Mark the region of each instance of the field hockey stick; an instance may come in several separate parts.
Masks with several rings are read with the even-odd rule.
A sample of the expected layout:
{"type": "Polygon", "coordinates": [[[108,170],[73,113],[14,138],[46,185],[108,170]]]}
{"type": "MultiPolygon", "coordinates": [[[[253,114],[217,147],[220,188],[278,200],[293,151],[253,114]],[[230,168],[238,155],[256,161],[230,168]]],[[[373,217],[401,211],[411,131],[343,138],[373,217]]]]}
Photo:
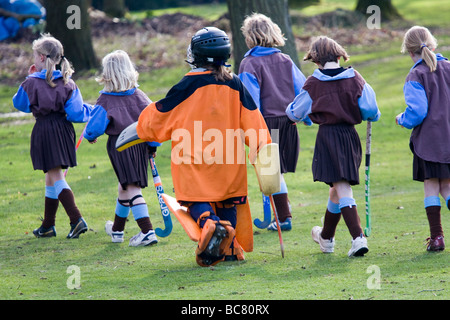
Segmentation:
{"type": "Polygon", "coordinates": [[[151,157],[150,160],[151,169],[154,183],[161,211],[163,218],[165,229],[157,228],[155,230],[156,235],[162,237],[167,237],[171,233],[172,229],[172,222],[169,210],[165,202],[162,197],[162,194],[164,194],[164,191],[161,180],[156,167],[155,161],[153,157],[151,157]]]}
{"type": "MultiPolygon", "coordinates": [[[[76,145],[75,151],[77,152],[78,149],[84,137],[84,133],[86,129],[87,125],[87,123],[83,130],[78,141],[76,145]]],[[[67,173],[69,168],[66,168],[65,172],[64,170],[64,177],[66,177],[67,173]]]]}
{"type": "Polygon", "coordinates": [[[370,196],[370,166],[371,144],[371,138],[372,134],[371,130],[372,122],[368,121],[367,124],[366,145],[365,166],[365,199],[366,221],[366,226],[364,232],[366,237],[370,236],[372,227],[371,224],[371,219],[370,196]]]}
{"type": "Polygon", "coordinates": [[[272,208],[274,212],[274,215],[277,227],[279,237],[281,253],[282,254],[282,258],[284,258],[284,245],[281,233],[281,230],[278,219],[278,216],[275,205],[274,204],[272,195],[269,196],[269,197],[272,208]]]}
{"type": "Polygon", "coordinates": [[[262,195],[264,219],[262,222],[259,218],[254,219],[254,223],[256,227],[260,229],[264,229],[268,227],[271,221],[271,214],[270,201],[269,197],[263,194],[262,195]]]}

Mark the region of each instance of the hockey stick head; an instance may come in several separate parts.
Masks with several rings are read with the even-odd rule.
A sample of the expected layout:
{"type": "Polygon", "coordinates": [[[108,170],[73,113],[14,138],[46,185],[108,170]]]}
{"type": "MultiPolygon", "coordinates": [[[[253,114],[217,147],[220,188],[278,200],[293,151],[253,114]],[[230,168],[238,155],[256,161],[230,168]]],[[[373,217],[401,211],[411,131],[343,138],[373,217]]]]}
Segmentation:
{"type": "Polygon", "coordinates": [[[136,130],[137,124],[137,122],[134,123],[130,125],[121,132],[116,142],[116,148],[119,152],[124,150],[134,145],[145,142],[144,140],[140,139],[138,135],[136,130]]]}

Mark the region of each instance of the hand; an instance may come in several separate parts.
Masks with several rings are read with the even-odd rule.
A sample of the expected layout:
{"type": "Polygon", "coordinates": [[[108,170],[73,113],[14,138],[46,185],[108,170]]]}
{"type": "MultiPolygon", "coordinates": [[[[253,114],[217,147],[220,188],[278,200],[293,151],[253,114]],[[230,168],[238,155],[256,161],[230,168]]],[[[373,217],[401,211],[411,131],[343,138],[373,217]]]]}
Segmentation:
{"type": "MultiPolygon", "coordinates": [[[[402,113],[401,113],[397,115],[395,119],[397,125],[399,125],[399,118],[401,117],[402,113]]],[[[402,128],[404,127],[402,126],[401,126],[402,128]]]]}
{"type": "Polygon", "coordinates": [[[95,140],[89,141],[90,144],[93,144],[97,142],[97,137],[95,140]]]}
{"type": "Polygon", "coordinates": [[[31,65],[28,71],[29,76],[30,75],[38,71],[35,65],[33,65],[35,64],[31,65]]]}

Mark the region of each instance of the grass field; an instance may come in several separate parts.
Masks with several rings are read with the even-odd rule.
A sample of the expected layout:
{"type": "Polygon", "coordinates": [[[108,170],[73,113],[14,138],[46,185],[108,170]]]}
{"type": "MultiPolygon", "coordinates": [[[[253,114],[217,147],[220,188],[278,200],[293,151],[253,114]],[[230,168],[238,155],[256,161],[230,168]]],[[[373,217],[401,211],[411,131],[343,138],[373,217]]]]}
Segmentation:
{"type": "MultiPolygon", "coordinates": [[[[245,263],[222,263],[210,268],[197,267],[194,257],[195,243],[190,241],[174,217],[172,234],[153,247],[135,248],[128,247],[128,239],[140,231],[131,217],[126,226],[124,244],[113,244],[103,230],[105,222],[113,219],[117,189],[117,182],[106,152],[106,136],[101,137],[95,146],[83,141],[78,151],[78,166],[69,170],[67,180],[75,194],[77,204],[89,225],[89,232],[72,241],[65,238],[69,230],[68,219],[61,205],[56,218],[57,238],[36,239],[31,231],[39,226],[44,207],[44,174],[33,170],[28,153],[33,120],[27,119],[2,121],[0,127],[0,185],[0,299],[9,300],[195,300],[448,300],[450,296],[450,250],[439,253],[426,253],[424,241],[429,235],[423,200],[422,184],[412,181],[412,156],[408,147],[410,131],[395,126],[395,116],[404,110],[402,87],[412,61],[400,53],[401,27],[392,38],[369,45],[347,44],[351,60],[346,65],[353,65],[375,89],[382,117],[373,127],[371,174],[372,235],[368,239],[370,251],[364,258],[347,258],[351,238],[343,221],[337,226],[335,254],[324,255],[310,237],[311,227],[321,224],[328,197],[327,185],[312,182],[311,163],[317,126],[307,127],[299,125],[301,151],[296,173],[286,175],[293,215],[293,231],[283,233],[285,258],[281,258],[277,233],[254,228],[254,251],[246,254],[245,263]],[[79,267],[80,287],[73,288],[71,266],[79,267]]],[[[426,11],[419,1],[394,1],[394,5],[413,23],[432,26],[444,55],[450,57],[450,24],[448,20],[449,1],[427,1],[426,11]]],[[[174,68],[160,69],[140,76],[141,88],[154,100],[159,99],[187,71],[184,65],[174,68]]],[[[170,168],[170,141],[158,149],[156,161],[166,193],[173,195],[170,168]]],[[[253,218],[263,218],[258,184],[252,167],[248,165],[249,195],[253,218]]],[[[152,182],[144,191],[154,227],[162,227],[163,223],[152,182]]],[[[91,76],[76,80],[86,98],[94,102],[99,88],[91,76]]],[[[364,225],[364,183],[354,188],[354,196],[364,225]]],[[[1,85],[0,104],[11,98],[18,87],[1,85]]],[[[325,12],[328,3],[335,9],[333,1],[323,1],[322,6],[305,9],[310,15],[325,12]]],[[[441,214],[444,232],[450,231],[450,213],[444,206],[441,214]]],[[[301,64],[305,75],[311,74],[314,68],[311,64],[301,64]]],[[[365,142],[365,123],[357,127],[361,140],[365,142]]],[[[76,124],[77,136],[82,132],[84,124],[76,124]]],[[[348,10],[355,1],[342,1],[348,10]]],[[[362,165],[361,182],[365,178],[362,165]]]]}

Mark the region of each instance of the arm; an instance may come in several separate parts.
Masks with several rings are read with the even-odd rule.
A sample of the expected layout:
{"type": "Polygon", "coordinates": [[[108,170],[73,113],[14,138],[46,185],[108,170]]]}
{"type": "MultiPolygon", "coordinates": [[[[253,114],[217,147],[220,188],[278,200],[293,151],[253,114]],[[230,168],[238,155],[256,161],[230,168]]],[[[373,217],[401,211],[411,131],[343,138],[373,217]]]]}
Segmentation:
{"type": "Polygon", "coordinates": [[[24,85],[21,85],[18,90],[18,92],[14,95],[13,99],[13,103],[14,107],[20,111],[27,113],[31,113],[29,97],[23,86],[24,85]]]}
{"type": "Polygon", "coordinates": [[[365,83],[362,93],[361,97],[358,98],[358,102],[362,118],[362,120],[365,120],[374,122],[379,120],[381,114],[379,110],[377,105],[376,96],[374,91],[368,83],[365,83]]]}
{"type": "Polygon", "coordinates": [[[297,95],[292,103],[290,103],[286,109],[286,114],[290,120],[294,122],[298,122],[303,121],[307,125],[312,125],[312,122],[308,116],[311,112],[312,102],[311,98],[306,90],[301,89],[299,94],[297,95]]]}
{"type": "Polygon", "coordinates": [[[303,74],[297,66],[293,63],[292,64],[292,73],[293,79],[295,96],[296,94],[297,96],[300,92],[306,80],[305,76],[303,74]]]}
{"type": "Polygon", "coordinates": [[[99,105],[95,105],[85,131],[84,136],[88,141],[93,142],[100,136],[104,134],[108,125],[110,121],[107,116],[107,112],[103,107],[99,105]]]}
{"type": "Polygon", "coordinates": [[[66,101],[64,108],[67,115],[67,120],[71,122],[77,123],[81,123],[89,121],[90,112],[92,111],[92,107],[90,105],[83,103],[83,99],[81,93],[77,87],[75,87],[70,98],[66,101]]]}
{"type": "Polygon", "coordinates": [[[396,118],[396,122],[400,125],[406,128],[411,129],[421,124],[427,115],[428,111],[428,101],[425,90],[422,85],[418,82],[413,81],[409,81],[405,83],[404,90],[405,101],[407,105],[406,109],[403,113],[399,114],[396,118]]]}
{"type": "Polygon", "coordinates": [[[252,97],[255,103],[260,111],[260,87],[257,78],[252,74],[247,72],[239,73],[239,77],[248,91],[252,97]]]}

